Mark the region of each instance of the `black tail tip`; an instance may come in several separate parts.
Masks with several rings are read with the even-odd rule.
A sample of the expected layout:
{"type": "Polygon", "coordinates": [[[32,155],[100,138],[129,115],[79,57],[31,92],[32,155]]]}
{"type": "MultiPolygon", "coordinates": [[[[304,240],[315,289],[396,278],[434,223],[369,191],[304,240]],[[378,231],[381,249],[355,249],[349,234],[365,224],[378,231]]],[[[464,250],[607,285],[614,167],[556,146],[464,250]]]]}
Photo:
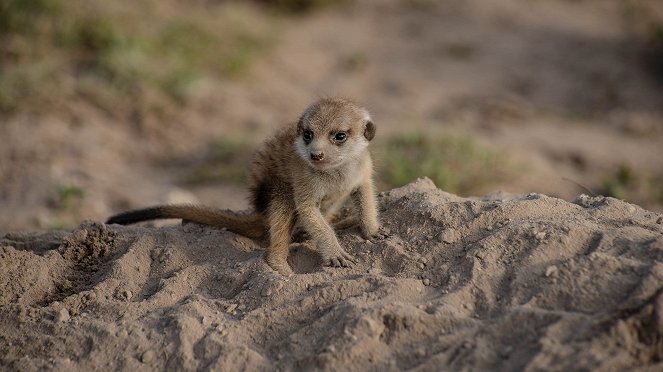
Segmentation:
{"type": "Polygon", "coordinates": [[[123,220],[118,214],[117,216],[113,216],[109,218],[108,219],[105,223],[108,224],[118,224],[123,225],[127,223],[128,222],[124,221],[123,220]]]}
{"type": "Polygon", "coordinates": [[[140,222],[152,220],[165,217],[163,207],[154,207],[143,209],[125,212],[111,216],[106,222],[106,224],[115,224],[126,225],[135,223],[140,222]]]}

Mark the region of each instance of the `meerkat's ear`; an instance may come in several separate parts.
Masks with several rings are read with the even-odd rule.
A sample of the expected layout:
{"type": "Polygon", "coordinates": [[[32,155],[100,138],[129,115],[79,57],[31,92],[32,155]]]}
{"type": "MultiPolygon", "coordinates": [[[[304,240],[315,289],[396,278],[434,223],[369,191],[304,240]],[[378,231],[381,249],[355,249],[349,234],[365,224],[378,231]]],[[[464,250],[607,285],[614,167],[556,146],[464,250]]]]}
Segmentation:
{"type": "Polygon", "coordinates": [[[374,137],[376,132],[376,128],[374,124],[371,120],[368,120],[365,125],[364,133],[364,137],[369,141],[371,141],[374,137]]]}

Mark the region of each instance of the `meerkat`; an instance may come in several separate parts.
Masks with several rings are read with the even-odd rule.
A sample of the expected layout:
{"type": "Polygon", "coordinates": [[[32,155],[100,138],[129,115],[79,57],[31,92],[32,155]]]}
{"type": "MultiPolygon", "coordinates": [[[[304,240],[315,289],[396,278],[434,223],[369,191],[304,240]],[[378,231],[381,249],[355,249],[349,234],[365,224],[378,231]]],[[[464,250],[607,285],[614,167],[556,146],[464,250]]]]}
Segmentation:
{"type": "Polygon", "coordinates": [[[282,129],[264,143],[256,153],[249,172],[248,185],[252,210],[248,214],[195,205],[166,205],[126,212],[110,217],[107,223],[127,224],[162,218],[176,218],[229,230],[250,238],[268,237],[269,245],[263,257],[269,266],[285,276],[294,273],[287,262],[292,233],[295,226],[301,227],[314,241],[322,258],[323,266],[346,267],[357,261],[340,246],[333,227],[343,228],[358,224],[364,237],[370,239],[378,234],[379,226],[374,184],[372,159],[368,150],[369,143],[375,136],[376,128],[367,110],[348,100],[340,98],[324,98],[313,103],[301,115],[298,121],[282,129]],[[353,200],[356,214],[333,224],[334,215],[349,197],[353,200]]]}

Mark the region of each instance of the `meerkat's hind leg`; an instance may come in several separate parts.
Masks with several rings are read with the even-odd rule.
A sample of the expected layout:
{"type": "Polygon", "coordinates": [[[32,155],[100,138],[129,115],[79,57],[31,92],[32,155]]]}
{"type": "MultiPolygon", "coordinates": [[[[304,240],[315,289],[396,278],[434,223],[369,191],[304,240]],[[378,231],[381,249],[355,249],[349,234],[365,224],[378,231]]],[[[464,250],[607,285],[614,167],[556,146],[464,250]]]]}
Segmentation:
{"type": "Polygon", "coordinates": [[[269,227],[269,246],[265,252],[264,259],[270,267],[282,274],[288,276],[294,273],[288,264],[287,260],[291,235],[294,225],[294,215],[293,208],[275,198],[272,200],[267,212],[269,227]]]}

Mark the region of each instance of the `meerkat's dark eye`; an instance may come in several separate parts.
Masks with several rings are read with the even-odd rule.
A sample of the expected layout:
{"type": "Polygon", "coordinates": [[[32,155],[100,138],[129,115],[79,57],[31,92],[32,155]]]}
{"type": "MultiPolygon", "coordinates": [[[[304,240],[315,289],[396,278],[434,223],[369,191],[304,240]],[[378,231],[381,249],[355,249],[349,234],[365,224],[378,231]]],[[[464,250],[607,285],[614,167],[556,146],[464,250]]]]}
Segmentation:
{"type": "Polygon", "coordinates": [[[307,143],[311,142],[314,136],[314,135],[312,131],[307,129],[303,131],[303,140],[307,143]]]}
{"type": "Polygon", "coordinates": [[[345,142],[347,138],[347,133],[343,132],[339,132],[335,134],[334,139],[335,142],[340,143],[345,142]]]}

